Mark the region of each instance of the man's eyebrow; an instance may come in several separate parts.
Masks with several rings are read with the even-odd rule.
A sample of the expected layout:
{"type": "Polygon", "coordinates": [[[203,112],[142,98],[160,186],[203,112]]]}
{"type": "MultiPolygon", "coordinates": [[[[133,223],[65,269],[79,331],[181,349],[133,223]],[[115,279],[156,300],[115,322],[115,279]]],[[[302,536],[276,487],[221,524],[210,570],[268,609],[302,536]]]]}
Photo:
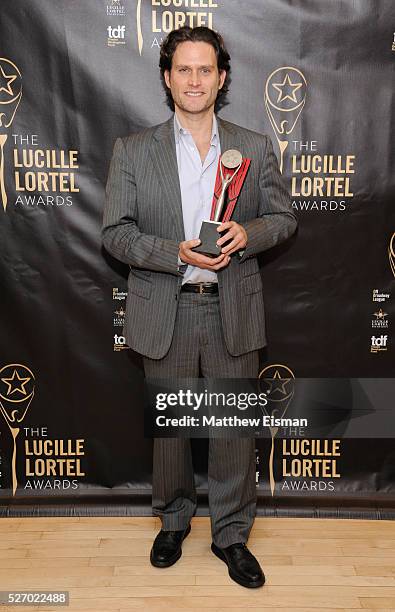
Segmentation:
{"type": "MultiPolygon", "coordinates": [[[[176,67],[174,68],[189,68],[192,66],[185,64],[178,64],[174,66],[176,67]]],[[[204,65],[199,65],[198,68],[213,68],[216,66],[209,64],[202,64],[204,65]]]]}

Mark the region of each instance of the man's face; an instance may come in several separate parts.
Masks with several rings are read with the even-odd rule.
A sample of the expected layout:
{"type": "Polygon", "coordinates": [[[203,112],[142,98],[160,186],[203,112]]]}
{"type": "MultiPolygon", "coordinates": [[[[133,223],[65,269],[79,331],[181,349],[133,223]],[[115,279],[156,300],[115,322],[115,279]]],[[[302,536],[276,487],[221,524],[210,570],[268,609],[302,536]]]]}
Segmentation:
{"type": "Polygon", "coordinates": [[[165,71],[164,75],[166,84],[171,91],[176,109],[181,109],[184,113],[197,114],[202,113],[214,106],[218,91],[223,85],[226,75],[226,71],[218,71],[216,54],[214,48],[206,42],[187,42],[179,43],[173,56],[171,72],[165,71]]]}

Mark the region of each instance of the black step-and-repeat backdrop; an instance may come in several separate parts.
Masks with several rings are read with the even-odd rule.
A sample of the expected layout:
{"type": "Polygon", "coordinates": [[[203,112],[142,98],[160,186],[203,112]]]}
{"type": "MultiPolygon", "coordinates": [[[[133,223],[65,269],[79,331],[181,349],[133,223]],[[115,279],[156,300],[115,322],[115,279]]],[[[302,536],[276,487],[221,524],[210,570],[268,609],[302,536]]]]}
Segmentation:
{"type": "MultiPolygon", "coordinates": [[[[123,334],[128,269],[103,251],[100,234],[106,176],[115,138],[168,119],[170,115],[160,83],[158,63],[160,41],[173,27],[207,25],[223,33],[232,58],[232,81],[227,103],[220,116],[256,131],[270,134],[299,224],[298,233],[286,244],[264,254],[261,259],[267,310],[268,346],[262,353],[260,381],[271,391],[268,412],[284,415],[300,390],[328,413],[328,421],[318,438],[309,438],[301,427],[292,441],[273,426],[268,439],[257,441],[257,487],[260,513],[393,516],[395,497],[394,393],[395,389],[394,334],[395,316],[394,110],[395,8],[390,0],[337,0],[333,2],[277,0],[89,0],[2,0],[0,30],[0,275],[1,339],[0,368],[0,501],[2,514],[150,513],[152,439],[145,437],[142,399],[144,379],[140,357],[127,348],[123,334]],[[338,412],[364,409],[368,418],[353,437],[347,437],[338,412]],[[305,377],[304,387],[294,383],[305,377]]],[[[207,440],[193,440],[196,482],[205,513],[207,440]]]]}

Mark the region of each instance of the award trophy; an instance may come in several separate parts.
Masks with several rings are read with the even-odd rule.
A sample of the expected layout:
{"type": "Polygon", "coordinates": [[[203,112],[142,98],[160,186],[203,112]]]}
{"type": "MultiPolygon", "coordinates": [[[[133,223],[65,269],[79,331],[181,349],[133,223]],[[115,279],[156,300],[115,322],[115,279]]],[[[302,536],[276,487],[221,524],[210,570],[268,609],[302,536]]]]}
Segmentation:
{"type": "Polygon", "coordinates": [[[234,149],[229,149],[222,154],[219,161],[210,220],[206,220],[202,222],[199,238],[201,242],[198,246],[192,248],[193,251],[201,253],[210,257],[218,257],[221,253],[221,247],[216,244],[221,235],[216,229],[224,222],[229,220],[233,212],[251,160],[243,157],[241,153],[234,149]],[[224,213],[225,202],[229,194],[229,200],[224,213]]]}

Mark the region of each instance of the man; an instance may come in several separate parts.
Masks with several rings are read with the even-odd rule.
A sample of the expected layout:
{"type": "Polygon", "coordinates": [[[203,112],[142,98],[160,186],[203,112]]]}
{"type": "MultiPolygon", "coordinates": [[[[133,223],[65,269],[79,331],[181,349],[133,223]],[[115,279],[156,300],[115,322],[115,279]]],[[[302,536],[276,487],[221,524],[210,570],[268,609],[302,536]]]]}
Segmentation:
{"type": "MultiPolygon", "coordinates": [[[[263,296],[257,254],[287,239],[295,231],[296,223],[269,138],[224,121],[215,115],[214,110],[227,90],[230,58],[220,35],[205,27],[185,27],[170,33],[161,48],[160,63],[161,75],[174,116],[163,124],[116,141],[109,173],[103,231],[103,244],[113,256],[130,265],[125,327],[124,331],[128,345],[143,356],[146,377],[156,378],[183,378],[200,376],[218,378],[256,377],[258,373],[258,349],[265,345],[263,296]],[[222,253],[214,259],[195,252],[201,221],[209,218],[220,152],[235,148],[252,161],[231,221],[223,223],[217,230],[226,233],[217,240],[222,253]]],[[[255,453],[253,439],[209,439],[208,491],[214,554],[227,564],[231,578],[245,587],[258,587],[264,585],[264,576],[259,564],[246,545],[256,512],[255,453]]],[[[152,565],[167,568],[180,558],[182,542],[190,530],[190,522],[196,508],[190,441],[181,437],[154,440],[153,487],[153,513],[162,519],[162,528],[155,540],[150,557],[152,565]]]]}

